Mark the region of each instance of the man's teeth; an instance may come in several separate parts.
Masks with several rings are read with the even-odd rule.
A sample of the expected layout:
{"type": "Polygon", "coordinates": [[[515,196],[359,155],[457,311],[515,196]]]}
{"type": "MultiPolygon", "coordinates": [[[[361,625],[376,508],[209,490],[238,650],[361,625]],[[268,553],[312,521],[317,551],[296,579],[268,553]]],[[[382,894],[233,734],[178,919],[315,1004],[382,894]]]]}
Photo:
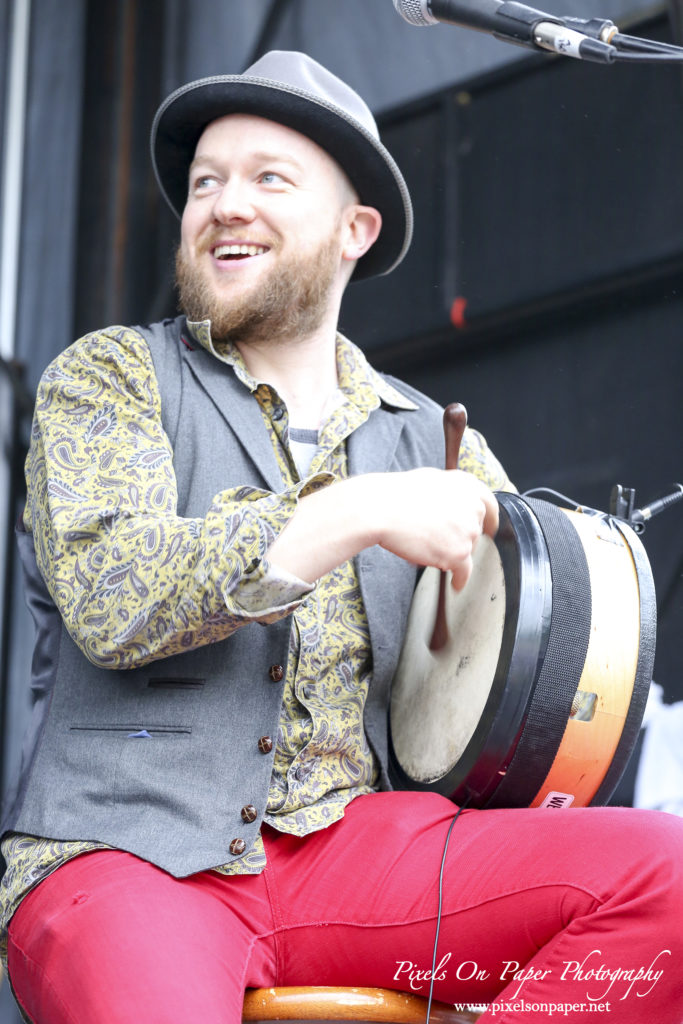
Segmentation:
{"type": "Polygon", "coordinates": [[[230,245],[223,245],[217,246],[214,250],[214,257],[219,258],[231,256],[256,256],[264,254],[267,251],[267,247],[255,245],[235,244],[230,245]]]}

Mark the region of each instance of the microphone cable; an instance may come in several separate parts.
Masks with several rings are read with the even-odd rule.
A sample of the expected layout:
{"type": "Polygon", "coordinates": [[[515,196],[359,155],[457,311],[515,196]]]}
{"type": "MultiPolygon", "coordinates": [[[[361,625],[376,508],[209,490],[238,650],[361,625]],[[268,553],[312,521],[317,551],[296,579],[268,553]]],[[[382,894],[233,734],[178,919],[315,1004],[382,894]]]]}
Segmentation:
{"type": "Polygon", "coordinates": [[[445,841],[439,873],[438,892],[438,908],[433,951],[432,968],[430,974],[430,982],[426,1014],[426,1024],[429,1024],[433,998],[434,978],[436,967],[437,952],[442,914],[443,892],[443,883],[446,857],[451,834],[454,826],[463,810],[468,806],[470,797],[469,794],[459,807],[450,824],[445,841]]]}
{"type": "Polygon", "coordinates": [[[674,64],[683,62],[683,51],[678,52],[669,50],[663,51],[659,48],[655,50],[646,49],[642,48],[630,50],[623,50],[617,49],[613,58],[614,62],[635,63],[649,63],[651,64],[662,63],[674,64]]]}
{"type": "Polygon", "coordinates": [[[643,52],[681,54],[681,47],[676,45],[659,41],[649,40],[625,34],[618,33],[613,37],[612,44],[624,50],[643,52]]]}

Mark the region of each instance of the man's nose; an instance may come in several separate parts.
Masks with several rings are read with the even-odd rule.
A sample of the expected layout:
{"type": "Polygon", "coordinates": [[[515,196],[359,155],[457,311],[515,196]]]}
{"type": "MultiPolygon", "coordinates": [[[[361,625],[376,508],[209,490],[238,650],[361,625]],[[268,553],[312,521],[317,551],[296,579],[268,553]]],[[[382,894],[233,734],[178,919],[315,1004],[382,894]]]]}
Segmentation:
{"type": "Polygon", "coordinates": [[[255,213],[253,198],[248,183],[232,177],[230,180],[226,181],[214,201],[214,218],[221,223],[228,223],[235,220],[250,221],[254,219],[255,213]]]}

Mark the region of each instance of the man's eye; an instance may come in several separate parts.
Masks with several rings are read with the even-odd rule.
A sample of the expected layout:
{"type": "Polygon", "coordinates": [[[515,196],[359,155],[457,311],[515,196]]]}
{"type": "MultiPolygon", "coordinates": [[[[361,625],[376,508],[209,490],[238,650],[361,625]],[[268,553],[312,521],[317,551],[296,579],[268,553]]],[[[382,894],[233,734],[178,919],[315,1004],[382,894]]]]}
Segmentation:
{"type": "Polygon", "coordinates": [[[217,180],[214,176],[208,175],[203,175],[196,178],[193,183],[193,188],[194,192],[207,190],[217,186],[217,180]]]}
{"type": "Polygon", "coordinates": [[[269,171],[261,173],[260,180],[265,184],[278,184],[283,183],[285,179],[279,174],[276,172],[269,171]]]}

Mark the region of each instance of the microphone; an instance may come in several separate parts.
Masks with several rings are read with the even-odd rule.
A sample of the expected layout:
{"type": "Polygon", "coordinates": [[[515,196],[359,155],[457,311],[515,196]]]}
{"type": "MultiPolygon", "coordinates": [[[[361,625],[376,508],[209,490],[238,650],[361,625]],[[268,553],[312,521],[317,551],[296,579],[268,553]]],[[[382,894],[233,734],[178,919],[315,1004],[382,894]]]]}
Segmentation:
{"type": "MultiPolygon", "coordinates": [[[[421,27],[442,23],[453,24],[492,34],[496,38],[523,46],[538,48],[558,54],[610,64],[617,58],[617,49],[608,42],[616,28],[611,22],[598,22],[595,18],[590,26],[594,36],[589,35],[575,27],[569,27],[562,19],[536,10],[514,0],[393,0],[395,9],[410,24],[421,27]],[[602,26],[600,34],[605,38],[596,38],[594,22],[602,26]]],[[[572,19],[574,25],[581,24],[579,19],[572,19]]]]}
{"type": "Polygon", "coordinates": [[[634,522],[643,524],[656,515],[673,504],[683,499],[683,485],[679,483],[672,485],[678,489],[674,492],[662,498],[656,500],[641,509],[635,509],[632,517],[634,522]]]}
{"type": "Polygon", "coordinates": [[[642,533],[647,522],[654,516],[659,514],[667,508],[683,499],[683,483],[674,483],[676,490],[669,494],[652,502],[640,509],[635,508],[635,489],[622,486],[618,484],[613,487],[610,498],[610,515],[624,520],[633,528],[636,533],[642,533]]]}

